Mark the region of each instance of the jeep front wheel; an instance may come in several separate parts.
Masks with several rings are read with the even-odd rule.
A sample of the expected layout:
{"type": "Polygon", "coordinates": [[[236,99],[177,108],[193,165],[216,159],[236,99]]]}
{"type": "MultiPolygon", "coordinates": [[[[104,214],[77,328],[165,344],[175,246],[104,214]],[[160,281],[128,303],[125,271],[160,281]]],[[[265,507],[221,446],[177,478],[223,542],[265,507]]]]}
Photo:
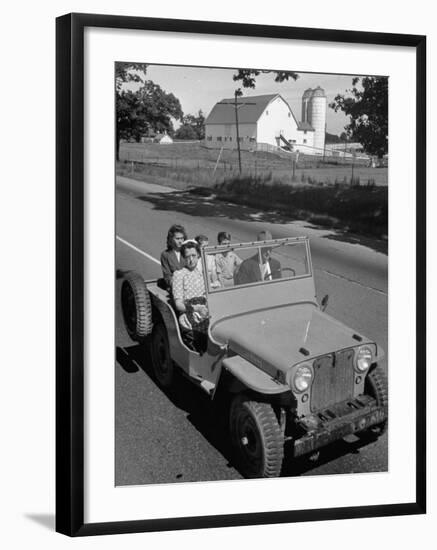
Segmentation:
{"type": "Polygon", "coordinates": [[[372,370],[371,370],[367,376],[365,383],[365,394],[369,395],[375,399],[378,406],[384,409],[386,417],[384,421],[376,425],[369,428],[364,435],[370,436],[372,438],[377,438],[383,434],[387,429],[388,419],[387,421],[388,407],[388,389],[387,378],[379,364],[372,370]]]}
{"type": "Polygon", "coordinates": [[[239,394],[233,400],[230,411],[230,434],[232,443],[235,450],[238,467],[241,473],[248,478],[276,477],[280,475],[284,453],[284,437],[274,411],[270,404],[251,400],[239,394]]]}
{"type": "Polygon", "coordinates": [[[161,387],[167,388],[172,385],[174,378],[174,365],[171,357],[168,337],[166,327],[161,323],[157,323],[154,328],[152,333],[151,352],[152,365],[155,377],[161,387]]]}

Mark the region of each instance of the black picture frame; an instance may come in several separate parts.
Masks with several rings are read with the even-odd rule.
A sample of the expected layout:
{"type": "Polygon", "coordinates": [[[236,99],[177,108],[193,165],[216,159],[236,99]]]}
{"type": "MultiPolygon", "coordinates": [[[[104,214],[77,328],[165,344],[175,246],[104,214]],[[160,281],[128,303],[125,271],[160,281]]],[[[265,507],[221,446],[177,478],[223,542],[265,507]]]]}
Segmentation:
{"type": "Polygon", "coordinates": [[[76,536],[235,526],[418,514],[426,513],[426,382],[425,377],[426,351],[426,255],[426,192],[425,187],[426,165],[426,40],[424,36],[259,25],[86,14],[67,14],[56,20],[56,132],[57,228],[56,251],[57,256],[56,321],[56,531],[71,536],[76,536]],[[417,64],[416,85],[416,196],[417,200],[416,281],[416,342],[416,498],[414,502],[368,506],[188,517],[181,517],[100,523],[84,523],[84,244],[84,31],[85,27],[165,31],[222,35],[289,39],[396,46],[415,48],[417,64]]]}

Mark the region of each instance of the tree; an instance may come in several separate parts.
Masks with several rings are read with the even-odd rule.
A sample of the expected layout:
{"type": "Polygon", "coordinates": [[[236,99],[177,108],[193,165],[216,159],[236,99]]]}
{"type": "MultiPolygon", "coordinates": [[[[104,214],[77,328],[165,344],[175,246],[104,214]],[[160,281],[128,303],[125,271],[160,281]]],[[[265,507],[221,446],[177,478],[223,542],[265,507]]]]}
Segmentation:
{"type": "Polygon", "coordinates": [[[141,135],[147,131],[148,127],[147,123],[143,115],[143,109],[138,92],[134,92],[130,91],[122,91],[116,95],[116,101],[117,124],[116,129],[116,150],[117,160],[119,160],[119,147],[121,138],[127,140],[133,138],[138,142],[141,135]]]}
{"type": "Polygon", "coordinates": [[[117,62],[115,65],[115,70],[116,90],[120,93],[123,83],[132,82],[144,82],[144,78],[146,74],[148,64],[144,63],[117,62]]]}
{"type": "Polygon", "coordinates": [[[367,153],[377,155],[380,159],[388,152],[388,77],[355,77],[352,81],[352,89],[346,91],[348,96],[338,94],[329,106],[336,112],[340,110],[350,117],[350,122],[345,128],[348,137],[352,140],[362,144],[367,153]],[[362,89],[356,87],[361,80],[362,89]]]}
{"type": "Polygon", "coordinates": [[[274,79],[276,83],[277,82],[282,82],[291,79],[296,80],[300,77],[298,74],[292,71],[273,71],[267,70],[245,69],[238,69],[238,71],[233,77],[233,81],[241,81],[243,88],[255,88],[256,78],[259,74],[264,73],[268,73],[272,72],[276,75],[274,79]]]}
{"type": "Polygon", "coordinates": [[[205,118],[202,111],[199,109],[197,116],[189,114],[184,116],[182,119],[182,126],[178,130],[174,136],[178,139],[182,139],[203,140],[205,136],[205,118]]]}
{"type": "Polygon", "coordinates": [[[195,129],[193,126],[186,124],[182,124],[175,133],[174,136],[176,139],[183,140],[198,140],[198,135],[195,129]]]}
{"type": "Polygon", "coordinates": [[[337,135],[326,132],[325,133],[325,143],[330,144],[337,143],[341,143],[341,139],[337,135]]]}
{"type": "Polygon", "coordinates": [[[120,140],[133,138],[139,141],[142,135],[149,131],[173,133],[173,126],[172,119],[180,120],[183,116],[182,108],[178,99],[172,93],[167,93],[156,84],[149,80],[135,92],[131,90],[119,90],[116,95],[116,111],[117,115],[116,148],[117,160],[119,160],[119,152],[120,140]]]}

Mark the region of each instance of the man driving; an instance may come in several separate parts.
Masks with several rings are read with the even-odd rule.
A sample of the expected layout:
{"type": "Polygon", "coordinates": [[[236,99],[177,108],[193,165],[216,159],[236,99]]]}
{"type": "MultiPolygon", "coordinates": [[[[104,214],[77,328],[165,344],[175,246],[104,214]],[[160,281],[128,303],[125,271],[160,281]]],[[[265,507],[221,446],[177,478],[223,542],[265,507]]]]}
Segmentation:
{"type": "MultiPolygon", "coordinates": [[[[243,261],[238,271],[235,275],[235,284],[240,285],[252,283],[260,281],[267,281],[281,278],[282,275],[280,262],[271,256],[272,247],[268,246],[264,246],[259,249],[259,253],[243,261]]],[[[272,234],[268,231],[263,231],[258,234],[257,239],[259,241],[267,241],[272,240],[272,234]]]]}

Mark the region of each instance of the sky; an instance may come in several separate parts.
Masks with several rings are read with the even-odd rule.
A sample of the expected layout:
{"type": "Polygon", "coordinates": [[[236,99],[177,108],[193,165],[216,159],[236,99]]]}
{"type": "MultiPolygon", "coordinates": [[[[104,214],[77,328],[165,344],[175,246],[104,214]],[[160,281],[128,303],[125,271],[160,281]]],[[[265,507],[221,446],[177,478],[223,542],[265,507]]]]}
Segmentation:
{"type": "MultiPolygon", "coordinates": [[[[215,103],[225,98],[233,97],[235,89],[241,86],[241,82],[234,82],[232,77],[236,70],[231,69],[206,68],[156,65],[148,65],[146,78],[158,84],[165,92],[174,94],[180,101],[184,114],[197,114],[200,109],[207,116],[215,103]]],[[[288,102],[297,119],[301,121],[301,99],[304,91],[308,88],[323,87],[327,96],[327,104],[331,102],[338,93],[343,93],[352,86],[352,79],[354,75],[343,75],[300,73],[297,81],[291,80],[280,83],[275,83],[273,72],[256,76],[256,89],[242,89],[244,97],[249,97],[255,95],[278,93],[288,102]]],[[[340,136],[349,120],[342,112],[335,113],[333,109],[327,107],[327,132],[340,136]]]]}

